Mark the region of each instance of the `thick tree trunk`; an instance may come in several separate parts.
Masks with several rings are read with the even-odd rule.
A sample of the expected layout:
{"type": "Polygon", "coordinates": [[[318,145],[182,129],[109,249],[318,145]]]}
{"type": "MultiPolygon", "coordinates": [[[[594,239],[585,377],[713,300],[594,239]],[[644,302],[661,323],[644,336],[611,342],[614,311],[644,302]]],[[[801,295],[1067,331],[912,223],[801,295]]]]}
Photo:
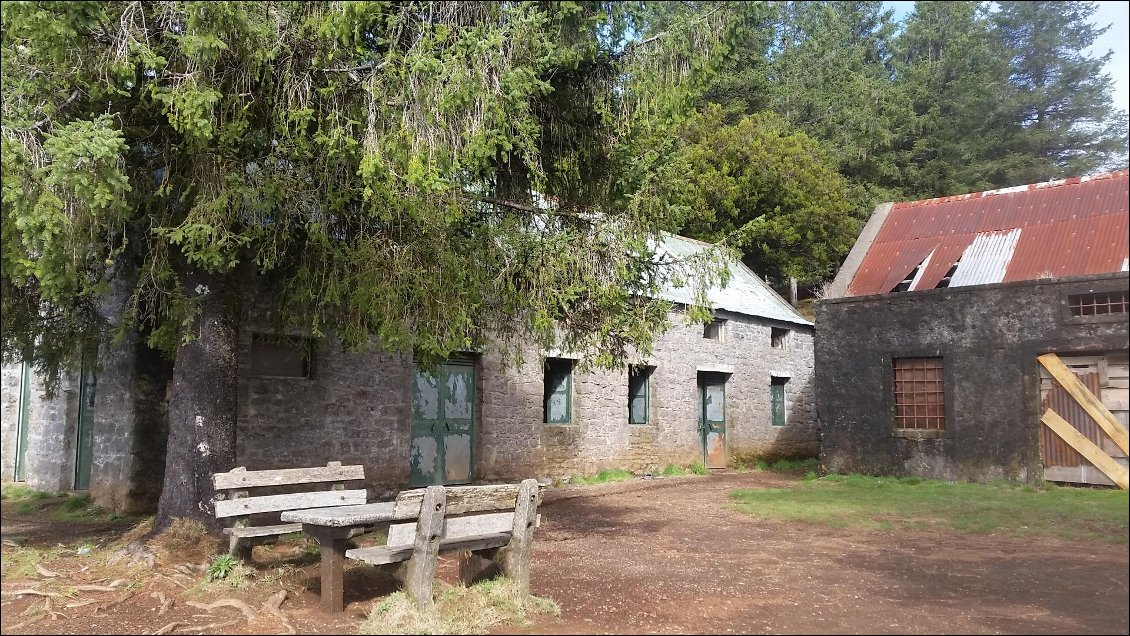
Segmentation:
{"type": "Polygon", "coordinates": [[[220,526],[214,517],[212,473],[231,470],[236,464],[236,446],[238,332],[240,308],[236,277],[216,277],[189,266],[181,273],[187,295],[198,300],[200,311],[195,323],[196,337],[190,342],[179,347],[175,360],[168,404],[169,434],[163,487],[153,531],[158,533],[179,517],[194,518],[215,531],[220,526]]]}

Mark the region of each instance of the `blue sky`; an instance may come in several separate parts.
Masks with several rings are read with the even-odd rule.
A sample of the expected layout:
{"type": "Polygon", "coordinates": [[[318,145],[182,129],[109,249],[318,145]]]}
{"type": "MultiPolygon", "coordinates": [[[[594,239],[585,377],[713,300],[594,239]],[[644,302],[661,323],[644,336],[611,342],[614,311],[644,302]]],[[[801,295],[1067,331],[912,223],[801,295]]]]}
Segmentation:
{"type": "MultiPolygon", "coordinates": [[[[1089,52],[1097,57],[1109,50],[1114,51],[1104,70],[1114,81],[1113,102],[1116,108],[1130,112],[1130,3],[1123,1],[1096,2],[1098,9],[1092,18],[1096,25],[1101,26],[1111,25],[1107,32],[1097,40],[1089,52]]],[[[894,17],[897,22],[913,10],[914,1],[888,1],[883,4],[894,10],[894,17]]]]}

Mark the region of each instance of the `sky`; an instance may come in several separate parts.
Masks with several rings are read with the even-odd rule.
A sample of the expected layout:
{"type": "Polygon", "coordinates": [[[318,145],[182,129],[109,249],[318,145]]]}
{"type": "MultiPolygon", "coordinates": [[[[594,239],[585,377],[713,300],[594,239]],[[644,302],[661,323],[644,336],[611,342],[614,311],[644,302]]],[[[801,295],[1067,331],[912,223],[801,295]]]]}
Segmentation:
{"type": "MultiPolygon", "coordinates": [[[[1111,25],[1107,32],[1100,37],[1088,51],[1091,56],[1098,57],[1110,50],[1114,53],[1103,70],[1113,78],[1113,104],[1117,108],[1130,113],[1130,3],[1123,1],[1097,1],[1098,9],[1092,17],[1093,22],[1100,27],[1111,25]]],[[[893,9],[895,21],[899,21],[913,10],[914,1],[905,0],[883,2],[887,7],[893,9]]]]}

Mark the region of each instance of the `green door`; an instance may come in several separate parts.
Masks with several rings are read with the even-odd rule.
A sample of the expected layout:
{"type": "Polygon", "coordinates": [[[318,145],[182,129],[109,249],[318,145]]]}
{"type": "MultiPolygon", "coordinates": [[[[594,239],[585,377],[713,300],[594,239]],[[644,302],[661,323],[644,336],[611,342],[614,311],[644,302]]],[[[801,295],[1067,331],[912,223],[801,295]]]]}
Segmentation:
{"type": "Polygon", "coordinates": [[[780,377],[771,377],[771,414],[773,426],[784,426],[786,422],[785,397],[785,389],[788,378],[780,377]]]}
{"type": "Polygon", "coordinates": [[[74,490],[89,490],[93,447],[93,427],[96,380],[91,358],[84,356],[79,391],[79,409],[76,453],[74,490]]]}
{"type": "Polygon", "coordinates": [[[20,396],[19,411],[17,417],[17,449],[14,476],[14,481],[25,481],[26,453],[28,442],[28,434],[31,390],[30,381],[30,366],[26,363],[21,363],[20,396]]]}
{"type": "Polygon", "coordinates": [[[717,374],[700,374],[699,379],[700,409],[699,420],[704,462],[708,468],[727,468],[725,389],[725,377],[717,374]]]}
{"type": "Polygon", "coordinates": [[[431,373],[415,368],[412,389],[413,400],[411,428],[410,469],[410,486],[466,483],[472,481],[472,457],[474,433],[474,395],[475,379],[473,362],[448,362],[431,373]]]}

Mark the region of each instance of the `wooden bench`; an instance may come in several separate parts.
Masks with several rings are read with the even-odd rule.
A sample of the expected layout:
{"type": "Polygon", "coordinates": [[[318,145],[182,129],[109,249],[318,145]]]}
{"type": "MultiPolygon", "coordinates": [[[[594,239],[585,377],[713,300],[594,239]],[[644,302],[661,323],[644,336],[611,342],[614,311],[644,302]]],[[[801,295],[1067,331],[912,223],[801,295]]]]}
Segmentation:
{"type": "Polygon", "coordinates": [[[402,492],[396,497],[394,519],[411,521],[390,525],[386,545],[346,550],[345,557],[380,566],[398,564],[394,573],[420,608],[431,607],[438,554],[442,552],[470,552],[473,556],[488,559],[497,564],[501,572],[516,582],[522,594],[528,594],[533,531],[538,524],[537,508],[541,496],[537,480],[529,479],[518,484],[454,487],[432,486],[426,488],[402,492]]]}
{"type": "Polygon", "coordinates": [[[339,462],[331,462],[322,467],[251,471],[238,467],[229,472],[213,474],[213,484],[218,496],[214,504],[216,519],[235,518],[234,525],[223,530],[229,537],[229,554],[248,559],[253,545],[275,542],[280,535],[303,530],[301,523],[255,526],[250,523],[251,515],[315,508],[361,504],[367,503],[367,491],[363,489],[346,490],[344,482],[364,479],[363,465],[343,465],[339,462]],[[250,496],[248,490],[254,488],[291,488],[303,485],[310,485],[319,489],[304,488],[301,492],[250,496]]]}

